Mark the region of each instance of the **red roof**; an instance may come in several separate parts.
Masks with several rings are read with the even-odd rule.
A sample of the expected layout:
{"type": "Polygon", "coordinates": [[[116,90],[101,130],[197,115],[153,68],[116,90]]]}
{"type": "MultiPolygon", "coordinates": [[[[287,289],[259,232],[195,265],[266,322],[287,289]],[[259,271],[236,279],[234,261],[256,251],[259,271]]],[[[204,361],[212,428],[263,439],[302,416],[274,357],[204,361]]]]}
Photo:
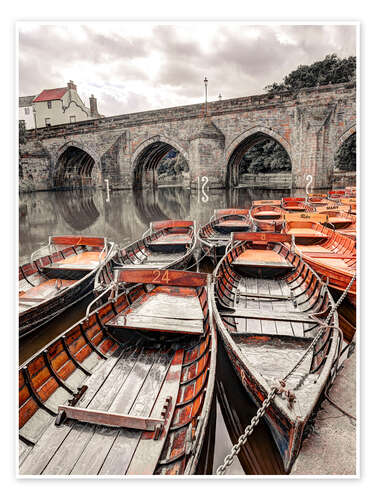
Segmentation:
{"type": "Polygon", "coordinates": [[[36,102],[49,101],[61,99],[67,91],[68,90],[65,86],[64,88],[48,89],[43,90],[34,100],[33,102],[36,102]]]}

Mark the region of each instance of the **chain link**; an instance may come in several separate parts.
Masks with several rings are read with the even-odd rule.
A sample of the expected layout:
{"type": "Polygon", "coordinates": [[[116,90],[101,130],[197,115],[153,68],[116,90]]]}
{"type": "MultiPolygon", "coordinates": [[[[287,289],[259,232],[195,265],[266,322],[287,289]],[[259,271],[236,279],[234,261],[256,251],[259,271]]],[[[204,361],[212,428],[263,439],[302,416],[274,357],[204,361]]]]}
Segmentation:
{"type": "MultiPolygon", "coordinates": [[[[257,426],[260,420],[264,415],[268,407],[278,392],[280,388],[273,386],[267,397],[263,402],[262,406],[260,407],[248,426],[245,429],[244,433],[239,438],[237,443],[232,448],[230,453],[225,458],[223,464],[218,467],[216,471],[216,475],[224,475],[227,468],[231,466],[234,460],[235,456],[237,456],[241,449],[253,432],[255,427],[257,426]]],[[[320,339],[324,332],[325,328],[330,327],[328,323],[337,309],[343,301],[356,278],[356,274],[354,274],[349,284],[332,309],[327,317],[325,324],[321,328],[319,332],[300,359],[296,364],[287,374],[282,380],[284,382],[288,379],[293,372],[300,366],[307,355],[320,339]]]]}

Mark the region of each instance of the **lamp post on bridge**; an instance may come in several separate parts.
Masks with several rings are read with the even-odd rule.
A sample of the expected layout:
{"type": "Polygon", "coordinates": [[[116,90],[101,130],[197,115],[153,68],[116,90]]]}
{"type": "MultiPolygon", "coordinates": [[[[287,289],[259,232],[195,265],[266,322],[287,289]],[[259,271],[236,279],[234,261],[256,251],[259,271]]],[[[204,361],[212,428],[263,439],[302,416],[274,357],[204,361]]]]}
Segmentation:
{"type": "Polygon", "coordinates": [[[208,80],[206,76],[204,80],[205,88],[205,117],[207,117],[207,88],[208,80]]]}

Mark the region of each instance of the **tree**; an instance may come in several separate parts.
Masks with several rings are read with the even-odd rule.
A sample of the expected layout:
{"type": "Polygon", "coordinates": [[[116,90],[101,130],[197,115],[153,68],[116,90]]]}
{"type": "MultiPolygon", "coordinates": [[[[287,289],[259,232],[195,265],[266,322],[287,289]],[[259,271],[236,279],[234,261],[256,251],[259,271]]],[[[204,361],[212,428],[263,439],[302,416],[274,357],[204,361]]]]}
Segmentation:
{"type": "Polygon", "coordinates": [[[326,56],[323,60],[317,61],[310,65],[301,65],[295,70],[285,76],[281,83],[274,83],[264,88],[270,93],[275,93],[283,91],[298,90],[305,87],[313,87],[330,84],[334,84],[348,82],[355,82],[356,76],[356,56],[341,59],[335,54],[331,54],[326,56]]]}
{"type": "Polygon", "coordinates": [[[343,171],[356,171],[356,134],[353,134],[344,142],[337,152],[334,159],[335,163],[335,169],[343,171]]]}
{"type": "Polygon", "coordinates": [[[247,173],[274,172],[278,172],[291,170],[291,165],[289,157],[284,148],[278,143],[272,139],[264,139],[248,150],[243,157],[240,163],[239,170],[240,174],[247,173]]]}

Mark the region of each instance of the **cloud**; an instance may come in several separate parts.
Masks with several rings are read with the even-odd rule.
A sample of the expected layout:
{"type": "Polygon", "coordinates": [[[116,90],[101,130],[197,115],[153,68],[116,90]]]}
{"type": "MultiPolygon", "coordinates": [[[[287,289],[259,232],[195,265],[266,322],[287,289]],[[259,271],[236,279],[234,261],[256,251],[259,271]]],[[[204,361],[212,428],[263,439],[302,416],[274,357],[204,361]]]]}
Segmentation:
{"type": "Polygon", "coordinates": [[[88,96],[92,93],[97,97],[100,112],[108,116],[112,115],[200,102],[204,99],[203,77],[207,76],[209,81],[208,93],[210,100],[216,100],[220,92],[224,98],[263,93],[265,85],[282,81],[284,76],[301,64],[310,64],[332,52],[343,58],[356,53],[356,27],[346,25],[250,25],[215,23],[166,24],[148,23],[75,23],[43,25],[28,22],[20,27],[19,59],[20,81],[20,95],[35,95],[45,88],[63,87],[70,78],[77,84],[79,93],[88,105],[88,96]]]}

